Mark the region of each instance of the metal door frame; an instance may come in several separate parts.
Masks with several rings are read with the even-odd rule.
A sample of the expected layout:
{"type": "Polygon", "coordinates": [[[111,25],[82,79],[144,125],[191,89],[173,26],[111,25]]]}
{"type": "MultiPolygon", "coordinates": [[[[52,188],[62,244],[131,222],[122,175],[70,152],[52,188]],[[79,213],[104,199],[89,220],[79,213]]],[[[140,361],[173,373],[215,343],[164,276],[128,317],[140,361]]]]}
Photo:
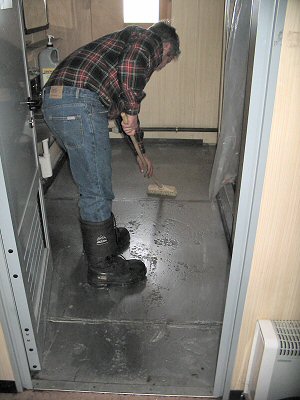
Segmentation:
{"type": "Polygon", "coordinates": [[[3,233],[0,228],[0,264],[3,266],[0,270],[0,319],[6,341],[17,390],[22,392],[23,388],[32,389],[32,382],[21,328],[10,277],[9,268],[17,274],[21,275],[21,268],[19,262],[16,240],[13,228],[9,206],[1,159],[0,160],[0,191],[2,200],[1,204],[0,227],[5,225],[5,237],[3,237],[3,233]]]}
{"type": "Polygon", "coordinates": [[[284,28],[287,0],[253,0],[253,12],[258,11],[257,20],[252,28],[256,30],[256,38],[249,105],[246,140],[244,153],[243,170],[241,184],[234,242],[223,324],[213,395],[217,397],[222,396],[223,400],[228,400],[231,387],[231,383],[236,356],[246,296],[250,273],[264,180],[275,97],[282,39],[282,33],[284,28]]]}
{"type": "MultiPolygon", "coordinates": [[[[14,228],[6,185],[2,161],[0,157],[0,195],[1,199],[0,222],[0,320],[10,358],[11,365],[17,390],[21,391],[32,388],[32,383],[30,367],[40,369],[38,351],[34,329],[32,324],[31,313],[28,306],[23,279],[22,278],[21,261],[18,251],[19,246],[14,228]]],[[[49,241],[47,229],[47,224],[43,206],[42,188],[39,176],[39,166],[37,152],[35,151],[35,161],[37,168],[31,186],[30,193],[34,184],[40,196],[42,218],[45,229],[45,239],[47,246],[44,259],[47,264],[50,256],[49,241]]],[[[24,70],[28,97],[30,90],[29,79],[26,73],[27,63],[25,55],[25,50],[24,29],[21,8],[21,0],[14,0],[11,8],[16,8],[16,14],[18,19],[16,22],[20,27],[21,43],[23,54],[24,70]]],[[[33,137],[34,148],[36,149],[35,134],[33,137]]]]}

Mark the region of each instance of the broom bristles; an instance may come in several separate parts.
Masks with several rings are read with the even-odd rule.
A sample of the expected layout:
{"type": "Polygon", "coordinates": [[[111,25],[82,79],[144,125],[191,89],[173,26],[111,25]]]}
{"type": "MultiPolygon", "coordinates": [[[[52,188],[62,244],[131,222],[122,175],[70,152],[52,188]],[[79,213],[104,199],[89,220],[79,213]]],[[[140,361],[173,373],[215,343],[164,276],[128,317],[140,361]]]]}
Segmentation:
{"type": "Polygon", "coordinates": [[[148,187],[147,193],[150,195],[154,195],[172,197],[176,197],[177,195],[177,191],[175,186],[163,185],[161,185],[161,187],[155,184],[150,184],[148,187]]]}

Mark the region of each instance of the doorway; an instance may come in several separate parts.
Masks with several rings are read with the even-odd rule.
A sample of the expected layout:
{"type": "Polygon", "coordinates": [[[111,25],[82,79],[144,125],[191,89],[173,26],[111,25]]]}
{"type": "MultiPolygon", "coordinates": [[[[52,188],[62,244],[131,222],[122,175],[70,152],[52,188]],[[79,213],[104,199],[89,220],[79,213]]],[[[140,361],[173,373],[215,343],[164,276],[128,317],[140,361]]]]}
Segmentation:
{"type": "MultiPolygon", "coordinates": [[[[75,353],[77,353],[78,357],[78,359],[84,361],[85,359],[84,346],[80,346],[75,349],[75,353]]],[[[155,343],[159,342],[159,341],[164,339],[164,332],[159,331],[158,333],[156,331],[151,338],[154,342],[155,343]],[[155,337],[156,332],[157,334],[155,337]]],[[[124,365],[124,363],[122,364],[122,352],[116,351],[115,354],[116,364],[125,366],[124,365]],[[119,364],[118,362],[118,358],[120,355],[119,364]]],[[[118,156],[117,159],[119,159],[120,151],[117,147],[116,145],[113,149],[113,152],[118,156]]],[[[62,170],[62,171],[65,175],[66,180],[63,182],[67,182],[67,177],[68,173],[67,168],[66,168],[62,170]]],[[[138,296],[141,294],[139,293],[131,293],[130,299],[132,300],[134,297],[132,296],[138,296]]],[[[120,348],[121,350],[124,349],[124,345],[121,340],[121,343],[118,344],[119,346],[117,350],[120,348]]],[[[228,324],[232,323],[226,318],[224,321],[228,328],[228,324]]],[[[174,213],[171,212],[169,215],[169,220],[171,220],[173,218],[174,214],[174,213]]],[[[69,231],[70,235],[74,235],[73,239],[75,239],[76,233],[74,232],[70,232],[69,231]]],[[[152,298],[154,302],[158,302],[159,298],[159,296],[156,297],[158,298],[152,298]]],[[[69,307],[71,308],[68,311],[67,309],[67,313],[72,314],[72,311],[73,307],[69,307]]],[[[223,335],[223,344],[221,340],[221,349],[223,345],[223,349],[224,347],[224,339],[225,335],[223,335]]],[[[190,349],[191,349],[193,341],[191,339],[191,341],[187,343],[190,345],[190,349]]],[[[131,221],[129,221],[121,220],[117,222],[123,223],[122,222],[126,223],[131,221]]],[[[163,209],[162,210],[161,215],[168,215],[167,213],[165,214],[162,213],[167,211],[163,209]]],[[[77,365],[79,375],[81,373],[80,368],[77,363],[77,365]]],[[[107,296],[107,299],[109,303],[111,301],[111,297],[108,293],[109,298],[109,300],[107,296]]],[[[134,359],[132,360],[131,358],[132,364],[136,364],[136,360],[134,359]]],[[[154,150],[155,154],[161,150],[156,150],[154,145],[154,150]]],[[[93,323],[93,318],[91,318],[90,321],[87,322],[91,324],[93,323]]],[[[227,336],[231,330],[229,329],[225,332],[227,336]]],[[[235,272],[237,272],[237,270],[236,261],[234,265],[235,267],[235,272]]],[[[157,205],[153,208],[157,209],[159,208],[159,204],[155,204],[157,205]]],[[[176,243],[171,241],[172,246],[174,247],[176,243]]],[[[63,349],[64,345],[64,344],[61,343],[61,347],[59,348],[63,349]]],[[[67,274],[67,270],[62,269],[63,272],[67,274]]],[[[238,290],[239,287],[238,283],[235,289],[236,290],[238,290]]],[[[146,378],[149,380],[148,384],[151,380],[151,374],[149,378],[146,378]]],[[[237,332],[236,330],[235,332],[235,340],[237,340],[236,336],[237,332]]],[[[134,203],[131,198],[131,200],[127,203],[134,203]]],[[[171,227],[167,224],[169,226],[165,226],[163,227],[169,229],[169,227],[171,227]]],[[[119,294],[118,296],[117,296],[120,301],[121,296],[119,294]]],[[[133,340],[132,341],[133,343],[138,344],[138,343],[133,340]]],[[[72,198],[69,200],[74,200],[76,196],[72,198]]],[[[147,210],[149,215],[150,210],[148,208],[147,210]]],[[[231,280],[231,289],[232,287],[233,282],[231,280]]],[[[141,178],[139,175],[137,178],[137,180],[141,178]]],[[[50,306],[50,308],[53,304],[51,301],[50,306]]],[[[110,336],[116,338],[116,335],[115,335],[110,336]]],[[[242,304],[239,304],[239,307],[242,307],[242,304]]],[[[118,327],[119,330],[124,327],[118,327]]],[[[125,310],[121,310],[126,312],[126,308],[123,309],[125,310]]],[[[257,198],[260,196],[256,197],[256,200],[260,200],[257,198]]],[[[184,209],[184,207],[183,206],[182,209],[182,213],[184,209]]],[[[156,245],[159,244],[159,240],[156,244],[155,242],[156,245]]],[[[70,336],[72,336],[74,332],[72,332],[70,336]]],[[[231,357],[231,362],[232,364],[233,360],[231,357]]],[[[185,349],[186,351],[188,346],[186,346],[185,349]]],[[[56,369],[57,368],[60,366],[56,365],[56,369]]],[[[188,151],[188,156],[190,153],[190,151],[188,151]]],[[[72,188],[70,188],[71,192],[72,194],[72,188]]],[[[237,281],[235,278],[235,283],[237,283],[237,281]]],[[[227,316],[228,318],[228,309],[227,311],[227,316]]],[[[63,237],[64,241],[65,240],[67,239],[63,237]]],[[[63,253],[62,255],[63,251],[60,256],[62,257],[63,253]]],[[[150,150],[151,148],[151,144],[149,148],[150,150]]],[[[166,178],[168,179],[168,177],[166,174],[166,178]]],[[[77,257],[79,257],[79,254],[77,254],[77,257]]],[[[150,254],[150,258],[152,255],[154,254],[150,254]]],[[[175,350],[176,352],[177,350],[177,346],[175,350]]],[[[90,388],[90,383],[88,383],[88,384],[90,388]]],[[[124,199],[121,198],[122,202],[124,199]]],[[[224,354],[224,352],[222,355],[223,358],[224,354]]],[[[140,254],[144,253],[142,252],[142,250],[140,254]]],[[[128,296],[126,299],[127,299],[130,297],[128,296]]],[[[122,336],[121,334],[121,337],[124,337],[124,335],[122,336]]],[[[169,154],[169,151],[166,152],[169,154]]],[[[145,205],[142,206],[145,208],[145,205]]],[[[59,335],[59,332],[56,334],[59,335]]],[[[55,182],[59,182],[58,180],[55,182]]],[[[46,200],[47,201],[48,201],[47,197],[46,200]]],[[[244,285],[244,289],[245,291],[245,287],[244,285]]],[[[228,306],[228,302],[227,300],[227,304],[228,306]]],[[[168,221],[168,222],[169,223],[171,221],[168,221]]],[[[163,287],[160,288],[164,289],[163,287]]],[[[247,170],[248,172],[250,171],[248,170],[247,170]]],[[[71,186],[73,185],[71,184],[70,184],[71,186]]],[[[80,251],[80,249],[77,250],[80,251]]],[[[77,273],[79,271],[78,269],[77,273]]],[[[242,308],[238,309],[241,310],[241,309],[242,308]]],[[[195,348],[192,349],[195,350],[195,348]]],[[[172,363],[169,364],[172,365],[172,363]]],[[[37,378],[39,377],[37,376],[36,376],[37,378]]],[[[131,183],[130,181],[129,184],[131,183]]],[[[56,200],[58,199],[57,197],[56,200]]],[[[175,205],[170,205],[173,206],[175,205]]],[[[55,236],[54,239],[55,241],[55,236]]],[[[153,242],[154,244],[154,239],[153,242]]]]}
{"type": "MultiPolygon", "coordinates": [[[[148,277],[145,287],[140,287],[138,293],[123,291],[91,292],[85,283],[86,266],[82,256],[82,248],[77,209],[78,195],[70,177],[67,162],[45,197],[55,268],[48,322],[50,327],[44,367],[35,377],[34,384],[40,387],[47,384],[91,388],[126,388],[125,382],[129,382],[129,389],[145,393],[211,395],[213,391],[218,345],[220,339],[230,261],[230,257],[217,204],[208,199],[209,179],[216,147],[202,142],[201,136],[183,140],[175,136],[171,139],[150,141],[150,134],[146,144],[147,152],[153,160],[159,177],[167,184],[176,185],[179,194],[175,200],[151,198],[146,197],[146,182],[136,169],[131,153],[121,140],[112,140],[115,201],[113,209],[118,225],[128,227],[132,236],[130,250],[123,256],[143,259],[148,269],[148,277]],[[61,353],[70,332],[77,327],[81,333],[68,351],[69,358],[61,353]],[[81,340],[95,337],[99,340],[90,345],[81,340]],[[76,367],[72,347],[82,363],[76,367]],[[109,338],[100,333],[109,324],[109,338]],[[106,364],[99,364],[99,359],[107,360],[106,364]],[[57,368],[59,359],[66,361],[57,368]],[[161,362],[160,372],[155,371],[161,362]],[[114,334],[118,327],[120,335],[114,334]]],[[[197,96],[189,103],[191,112],[186,113],[178,112],[180,96],[169,94],[172,85],[182,91],[175,66],[163,75],[159,73],[153,86],[147,86],[147,99],[154,102],[143,105],[141,118],[143,125],[155,122],[154,116],[167,127],[176,123],[217,128],[220,78],[220,56],[222,45],[222,3],[191,1],[188,7],[182,7],[181,1],[173,1],[174,17],[182,30],[197,26],[197,34],[207,34],[208,27],[216,48],[207,53],[204,42],[198,43],[191,35],[191,28],[183,37],[184,53],[206,51],[207,57],[195,56],[190,64],[188,56],[182,59],[188,68],[188,73],[196,73],[200,81],[188,79],[187,91],[194,90],[201,84],[203,96],[197,96]],[[157,96],[157,89],[172,101],[170,112],[163,115],[156,107],[165,100],[163,95],[157,96]],[[206,79],[199,73],[200,65],[203,71],[216,71],[217,77],[205,85],[206,79]],[[205,20],[205,10],[215,22],[214,27],[205,20]],[[197,16],[191,21],[192,10],[197,10],[197,16]],[[196,21],[201,16],[201,26],[196,21]],[[183,11],[185,18],[178,18],[183,11]]]]}

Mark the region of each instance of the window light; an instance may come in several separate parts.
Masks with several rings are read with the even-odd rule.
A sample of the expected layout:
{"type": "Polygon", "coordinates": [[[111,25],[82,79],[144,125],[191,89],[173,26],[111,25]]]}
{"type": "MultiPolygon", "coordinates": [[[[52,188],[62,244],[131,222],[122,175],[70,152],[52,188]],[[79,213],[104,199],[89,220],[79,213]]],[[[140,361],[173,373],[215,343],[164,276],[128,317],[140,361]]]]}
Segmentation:
{"type": "Polygon", "coordinates": [[[123,0],[124,23],[154,23],[159,21],[159,0],[123,0]]]}

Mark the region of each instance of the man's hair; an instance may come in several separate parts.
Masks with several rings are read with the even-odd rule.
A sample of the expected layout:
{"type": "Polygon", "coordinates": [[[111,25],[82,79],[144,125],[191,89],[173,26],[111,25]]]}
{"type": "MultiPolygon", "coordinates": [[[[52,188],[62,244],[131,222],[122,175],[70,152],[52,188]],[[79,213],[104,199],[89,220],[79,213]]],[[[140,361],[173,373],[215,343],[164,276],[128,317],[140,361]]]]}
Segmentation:
{"type": "Polygon", "coordinates": [[[169,20],[163,20],[156,23],[154,24],[148,28],[151,31],[158,35],[161,39],[163,43],[170,43],[171,45],[170,55],[174,58],[178,58],[181,52],[180,49],[180,43],[179,38],[174,27],[171,26],[169,20]]]}

